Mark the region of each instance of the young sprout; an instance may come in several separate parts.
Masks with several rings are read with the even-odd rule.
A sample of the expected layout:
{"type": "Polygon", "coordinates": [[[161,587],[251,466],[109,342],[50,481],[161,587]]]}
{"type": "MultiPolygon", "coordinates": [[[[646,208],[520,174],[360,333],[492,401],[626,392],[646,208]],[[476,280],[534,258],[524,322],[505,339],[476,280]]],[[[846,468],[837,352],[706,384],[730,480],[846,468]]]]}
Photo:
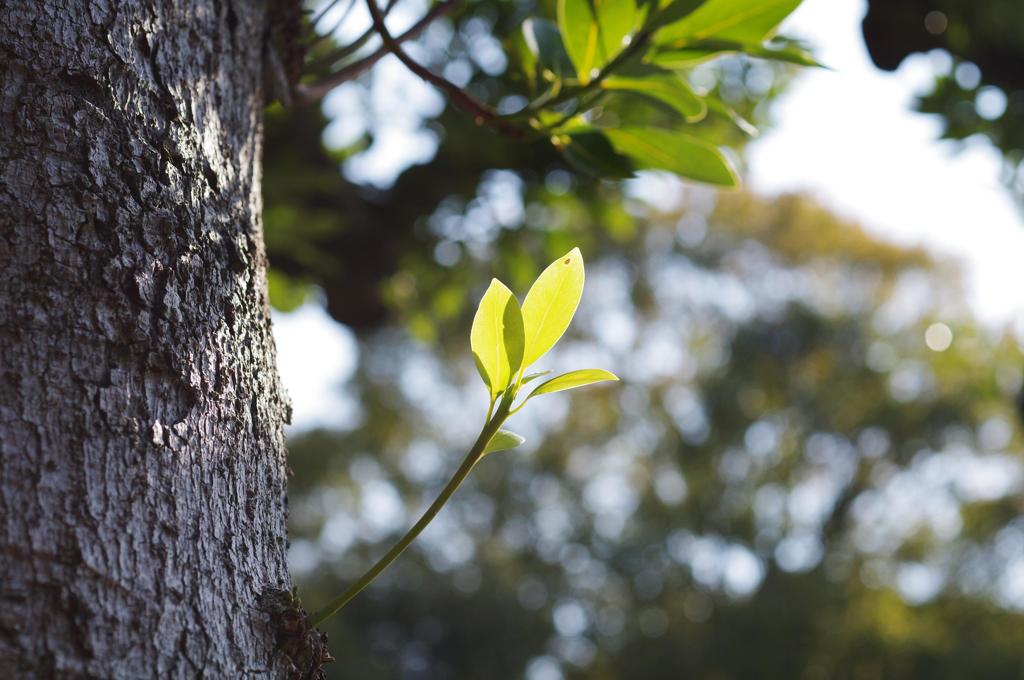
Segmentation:
{"type": "Polygon", "coordinates": [[[477,309],[470,334],[471,346],[477,369],[488,391],[490,402],[482,431],[458,469],[438,497],[411,529],[350,588],[313,615],[313,625],[318,625],[332,616],[368,585],[422,532],[468,476],[478,461],[488,454],[517,447],[524,442],[524,437],[500,428],[508,418],[535,397],[604,381],[618,381],[617,377],[609,371],[598,369],[575,370],[541,382],[516,405],[516,399],[525,385],[548,375],[550,371],[526,374],[526,370],[552,348],[567,330],[581,298],[584,284],[584,266],[579,248],[574,249],[548,266],[535,281],[521,306],[514,294],[497,279],[493,279],[477,309]]]}

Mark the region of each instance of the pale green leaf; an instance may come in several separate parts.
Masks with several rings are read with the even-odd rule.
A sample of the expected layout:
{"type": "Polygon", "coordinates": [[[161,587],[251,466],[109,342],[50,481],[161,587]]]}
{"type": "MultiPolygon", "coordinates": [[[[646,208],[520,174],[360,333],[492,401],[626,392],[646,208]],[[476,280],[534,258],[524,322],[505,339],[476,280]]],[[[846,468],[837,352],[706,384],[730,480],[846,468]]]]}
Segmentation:
{"type": "Polygon", "coordinates": [[[516,448],[525,442],[525,438],[515,433],[505,430],[498,430],[488,443],[481,455],[486,455],[494,452],[516,448]]]}
{"type": "Polygon", "coordinates": [[[642,95],[661,101],[676,110],[689,122],[697,122],[707,114],[707,106],[703,99],[695,93],[681,76],[673,72],[645,66],[642,71],[608,77],[601,84],[605,89],[625,91],[642,95]]]}
{"type": "Polygon", "coordinates": [[[550,110],[541,110],[536,112],[536,118],[542,125],[559,134],[575,134],[578,132],[586,132],[596,130],[592,123],[588,122],[584,116],[578,115],[567,117],[565,114],[550,110]]]}
{"type": "Polygon", "coordinates": [[[695,180],[717,185],[732,187],[737,186],[739,181],[735,171],[717,148],[711,144],[687,134],[658,128],[618,128],[604,131],[617,151],[628,155],[641,167],[664,170],[695,180]]]}
{"type": "Polygon", "coordinates": [[[547,352],[561,338],[571,321],[581,297],[585,278],[582,256],[578,248],[574,249],[555,261],[545,269],[531,287],[522,306],[522,313],[526,340],[522,363],[523,367],[528,367],[547,352]]]}
{"type": "Polygon", "coordinates": [[[718,50],[696,47],[660,49],[650,53],[647,57],[650,63],[669,69],[678,70],[690,68],[727,53],[718,50]]]}
{"type": "Polygon", "coordinates": [[[802,66],[825,68],[829,68],[816,60],[810,52],[796,45],[769,45],[764,46],[742,45],[739,50],[750,56],[763,59],[790,63],[802,66]]]}
{"type": "Polygon", "coordinates": [[[711,39],[729,40],[744,43],[759,43],[769,38],[780,23],[801,4],[801,0],[708,0],[704,4],[681,20],[661,29],[656,39],[658,43],[686,43],[692,41],[711,39]]]}
{"type": "Polygon", "coordinates": [[[558,0],[557,11],[558,28],[581,85],[586,85],[591,80],[591,73],[598,64],[600,46],[599,35],[599,28],[589,0],[558,0]]]}
{"type": "Polygon", "coordinates": [[[758,129],[751,123],[744,118],[734,109],[716,97],[710,96],[705,99],[710,111],[718,114],[728,119],[744,133],[752,138],[758,137],[759,133],[758,129]]]}
{"type": "Polygon", "coordinates": [[[598,66],[602,66],[613,58],[628,44],[627,37],[631,34],[635,24],[637,12],[636,0],[593,0],[593,6],[598,23],[601,52],[598,66]]]}
{"type": "Polygon", "coordinates": [[[493,279],[481,301],[475,315],[471,331],[471,346],[478,370],[492,397],[496,396],[506,388],[521,366],[524,347],[524,332],[523,319],[518,301],[509,289],[497,279],[493,279]]]}
{"type": "Polygon", "coordinates": [[[608,371],[600,369],[583,369],[569,372],[544,382],[533,391],[528,398],[532,398],[539,395],[552,393],[605,381],[619,381],[618,377],[608,371]]]}
{"type": "Polygon", "coordinates": [[[521,382],[524,385],[532,381],[545,376],[551,373],[551,370],[547,370],[543,371],[537,372],[524,376],[521,382]]]}
{"type": "Polygon", "coordinates": [[[655,3],[659,7],[652,12],[646,26],[650,30],[676,22],[688,16],[698,9],[707,0],[669,0],[655,3]]]}
{"type": "Polygon", "coordinates": [[[732,41],[711,40],[688,43],[684,49],[661,49],[654,52],[649,58],[651,63],[667,68],[676,69],[688,68],[713,58],[727,54],[740,53],[752,57],[813,67],[824,67],[810,53],[796,45],[762,45],[758,43],[743,43],[732,41]]]}

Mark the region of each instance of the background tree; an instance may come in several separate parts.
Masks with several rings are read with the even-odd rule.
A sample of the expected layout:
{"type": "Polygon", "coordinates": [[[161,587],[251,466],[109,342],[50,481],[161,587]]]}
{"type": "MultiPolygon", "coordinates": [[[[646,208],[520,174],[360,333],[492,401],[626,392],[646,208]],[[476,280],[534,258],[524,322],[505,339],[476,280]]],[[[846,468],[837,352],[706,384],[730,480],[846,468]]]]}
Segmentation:
{"type": "MultiPolygon", "coordinates": [[[[384,134],[372,126],[329,155],[312,134],[302,154],[319,160],[314,172],[293,145],[279,175],[293,191],[308,190],[314,201],[289,201],[284,191],[268,199],[268,224],[285,274],[274,289],[283,304],[323,292],[329,312],[360,332],[358,373],[343,389],[359,415],[352,430],[312,432],[291,442],[294,564],[307,599],[323,599],[354,578],[389,545],[443,481],[452,442],[472,438],[460,418],[479,400],[464,341],[477,285],[495,272],[518,287],[530,283],[538,264],[578,243],[593,262],[581,328],[563,356],[627,368],[623,390],[577,397],[534,415],[527,450],[494,457],[410,555],[331,624],[340,677],[823,677],[1018,677],[1021,468],[1012,399],[1021,382],[1019,347],[1012,338],[978,327],[960,302],[956,269],[923,253],[881,243],[802,198],[715,197],[701,192],[659,193],[656,205],[638,198],[637,187],[597,180],[547,149],[512,166],[501,160],[531,148],[515,144],[489,159],[465,116],[445,109],[424,116],[426,130],[468,143],[439,146],[437,156],[401,171],[390,185],[371,187],[336,172],[384,134]],[[373,226],[388,234],[388,260],[332,261],[333,239],[349,230],[315,207],[336,200],[391,212],[373,226]],[[368,264],[371,296],[352,300],[340,278],[368,264]]],[[[789,78],[785,67],[734,58],[703,66],[693,74],[761,128],[770,121],[765,105],[789,78]]],[[[469,88],[507,83],[481,66],[479,23],[455,13],[451,30],[423,38],[422,53],[467,64],[469,88]]],[[[378,73],[346,86],[350,101],[373,101],[387,79],[378,73]]],[[[371,254],[383,246],[366,229],[362,237],[371,254]]],[[[517,86],[487,91],[494,102],[517,86]]]]}
{"type": "MultiPolygon", "coordinates": [[[[577,332],[549,367],[588,359],[618,367],[624,387],[582,395],[520,414],[528,448],[491,457],[410,555],[330,624],[340,660],[336,677],[651,677],[881,677],[904,678],[1017,677],[1021,597],[1013,584],[1023,535],[1017,519],[1024,480],[1012,404],[1022,354],[1012,338],[992,335],[974,326],[960,301],[956,271],[919,251],[886,245],[798,196],[770,202],[742,194],[720,198],[688,193],[677,212],[634,203],[619,242],[591,240],[588,285],[577,332]]],[[[316,432],[291,440],[294,557],[305,596],[317,600],[358,574],[429,497],[451,464],[450,443],[471,436],[464,415],[480,400],[472,366],[460,349],[468,318],[435,319],[436,344],[426,344],[387,328],[361,342],[359,371],[347,389],[361,404],[362,420],[351,432],[316,432]]],[[[565,193],[549,207],[586,219],[581,199],[565,193]]]]}
{"type": "MultiPolygon", "coordinates": [[[[346,127],[354,128],[341,148],[324,148],[327,119],[320,110],[272,108],[267,116],[265,211],[268,250],[272,264],[271,297],[277,307],[288,310],[301,303],[316,286],[326,297],[326,308],[334,318],[358,331],[370,330],[398,312],[427,334],[431,330],[419,315],[452,313],[468,303],[467,286],[477,274],[460,267],[438,268],[434,253],[440,247],[445,261],[466,258],[477,263],[476,273],[489,277],[483,264],[489,256],[518,260],[515,285],[529,285],[540,263],[572,247],[572,240],[556,228],[550,235],[513,230],[514,224],[498,224],[480,209],[497,194],[527,205],[569,190],[585,198],[593,220],[584,226],[600,226],[610,214],[621,213],[622,187],[578,166],[543,138],[529,143],[485,129],[450,102],[439,98],[425,104],[402,102],[403,124],[435,140],[427,160],[402,167],[396,177],[376,185],[346,177],[338,168],[370,149],[397,126],[393,108],[376,118],[377,102],[397,90],[416,103],[408,79],[398,82],[393,71],[378,69],[343,84],[333,100],[347,102],[346,127]],[[472,231],[496,228],[501,237],[497,248],[489,252],[472,231]],[[416,280],[415,296],[402,283],[416,280]],[[487,228],[470,223],[489,221],[487,228]],[[545,256],[535,255],[542,244],[545,256]]],[[[504,4],[478,4],[459,9],[438,20],[414,43],[428,68],[463,73],[460,83],[467,92],[498,104],[498,109],[524,101],[523,73],[515,64],[522,20],[532,12],[554,14],[554,8],[542,3],[536,8],[504,4]]],[[[688,69],[688,78],[707,91],[709,100],[720,101],[728,115],[708,115],[695,123],[686,123],[676,110],[652,99],[619,96],[603,103],[604,114],[654,127],[677,125],[717,144],[737,150],[755,129],[746,119],[768,125],[767,105],[788,80],[793,68],[781,61],[722,58],[708,61],[705,55],[688,69]]],[[[310,54],[314,65],[339,52],[357,65],[363,60],[323,38],[310,54]]]]}

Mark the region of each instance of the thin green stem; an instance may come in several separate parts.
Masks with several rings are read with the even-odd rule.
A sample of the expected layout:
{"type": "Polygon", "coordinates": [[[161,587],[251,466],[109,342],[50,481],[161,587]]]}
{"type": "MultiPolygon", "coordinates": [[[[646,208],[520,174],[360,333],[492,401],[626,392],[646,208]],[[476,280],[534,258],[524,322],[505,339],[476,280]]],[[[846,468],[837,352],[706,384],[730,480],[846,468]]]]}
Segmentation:
{"type": "Polygon", "coordinates": [[[490,422],[493,414],[493,412],[497,398],[496,395],[491,397],[490,402],[485,420],[485,422],[490,422]]]}
{"type": "Polygon", "coordinates": [[[475,465],[483,455],[486,446],[509,415],[510,400],[504,397],[494,416],[489,418],[478,438],[458,469],[436,499],[407,533],[357,581],[343,593],[315,613],[312,618],[314,626],[318,626],[336,613],[365,588],[406,549],[434,518],[468,476],[475,465]]]}

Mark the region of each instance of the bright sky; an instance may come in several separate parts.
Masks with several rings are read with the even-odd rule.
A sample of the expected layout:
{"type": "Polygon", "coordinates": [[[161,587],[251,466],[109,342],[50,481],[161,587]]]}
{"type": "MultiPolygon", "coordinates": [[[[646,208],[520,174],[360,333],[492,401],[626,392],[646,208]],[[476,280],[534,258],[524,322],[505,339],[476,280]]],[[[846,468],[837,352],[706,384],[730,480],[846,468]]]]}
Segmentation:
{"type": "MultiPolygon", "coordinates": [[[[834,70],[808,70],[774,108],[777,126],[751,148],[749,185],[762,192],[808,191],[845,216],[854,218],[876,233],[902,243],[923,245],[935,252],[963,260],[970,305],[983,320],[997,327],[1012,322],[1024,335],[1024,218],[999,181],[1000,156],[981,141],[962,148],[936,140],[940,131],[938,120],[911,112],[912,97],[925,87],[933,68],[931,56],[919,55],[907,61],[896,74],[881,73],[871,65],[859,31],[865,7],[863,0],[807,0],[785,25],[783,32],[806,40],[814,47],[816,56],[834,70]]],[[[337,395],[337,387],[353,370],[355,346],[350,334],[317,307],[309,306],[291,314],[274,314],[281,374],[295,405],[295,428],[344,423],[352,418],[354,405],[337,395]]],[[[349,110],[335,100],[326,104],[330,113],[349,110]]],[[[391,145],[392,153],[401,154],[408,144],[391,145]]],[[[381,164],[381,148],[374,151],[374,164],[381,164]]],[[[403,163],[396,155],[390,165],[403,163]]]]}
{"type": "Polygon", "coordinates": [[[910,111],[914,95],[925,90],[933,69],[930,55],[914,55],[893,75],[873,68],[860,33],[860,21],[867,7],[863,0],[807,0],[784,25],[783,32],[812,43],[816,56],[834,71],[812,70],[802,76],[774,108],[778,126],[750,149],[751,185],[765,194],[807,189],[828,206],[863,223],[866,228],[900,243],[919,244],[964,261],[970,306],[984,321],[997,325],[1024,320],[1024,283],[1021,260],[1024,255],[1024,217],[999,180],[1000,156],[981,139],[964,147],[948,142],[936,142],[941,130],[938,119],[910,111]]]}

